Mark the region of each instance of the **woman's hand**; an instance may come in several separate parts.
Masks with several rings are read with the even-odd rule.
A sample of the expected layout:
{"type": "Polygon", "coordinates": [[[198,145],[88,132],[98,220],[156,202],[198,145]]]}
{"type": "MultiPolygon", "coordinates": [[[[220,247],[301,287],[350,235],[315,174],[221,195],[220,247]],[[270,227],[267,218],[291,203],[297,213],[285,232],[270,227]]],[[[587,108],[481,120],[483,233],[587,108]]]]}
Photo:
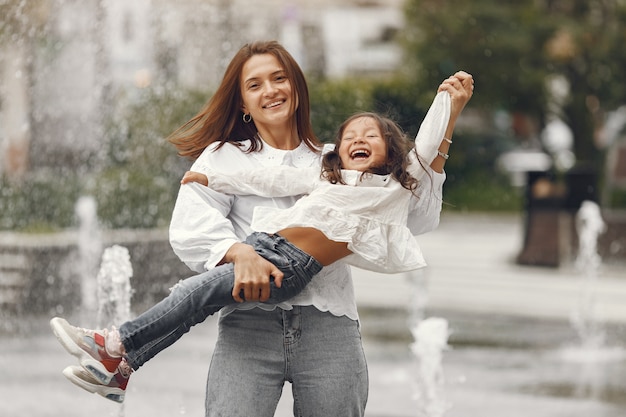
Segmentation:
{"type": "Polygon", "coordinates": [[[472,75],[464,71],[460,71],[442,82],[437,91],[447,91],[451,97],[451,109],[450,120],[453,128],[456,121],[461,112],[472,97],[474,88],[474,81],[472,75]]]}
{"type": "Polygon", "coordinates": [[[232,295],[236,302],[251,301],[268,301],[270,294],[270,276],[272,276],[277,287],[281,286],[283,277],[283,273],[273,264],[257,254],[251,246],[243,243],[236,243],[229,249],[222,261],[234,264],[234,273],[235,277],[232,295]],[[243,290],[243,299],[241,294],[243,290]]]}

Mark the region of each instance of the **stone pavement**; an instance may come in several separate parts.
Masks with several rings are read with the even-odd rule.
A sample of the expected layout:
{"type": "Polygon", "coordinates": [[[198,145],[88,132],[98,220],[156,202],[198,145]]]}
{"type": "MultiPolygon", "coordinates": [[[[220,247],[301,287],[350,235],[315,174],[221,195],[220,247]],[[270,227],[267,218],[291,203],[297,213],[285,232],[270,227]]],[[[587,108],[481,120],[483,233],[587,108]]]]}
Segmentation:
{"type": "MultiPolygon", "coordinates": [[[[562,346],[573,338],[569,318],[577,306],[581,285],[580,275],[568,261],[558,269],[518,266],[513,261],[521,246],[521,218],[512,216],[444,214],[440,227],[419,240],[430,267],[420,273],[391,275],[381,275],[355,270],[354,276],[370,376],[370,394],[366,417],[397,417],[420,416],[414,394],[418,366],[410,351],[409,315],[416,303],[426,303],[425,315],[445,317],[451,324],[450,349],[444,352],[445,392],[450,408],[445,417],[519,417],[531,415],[538,417],[623,417],[626,413],[626,356],[620,348],[603,352],[600,361],[569,361],[562,358],[562,346]]],[[[0,415],[9,417],[136,416],[202,416],[206,375],[216,333],[215,318],[210,318],[133,375],[124,407],[73,387],[59,372],[72,361],[49,332],[46,317],[32,323],[32,333],[20,336],[0,337],[0,415]]],[[[606,264],[594,292],[599,320],[611,327],[609,339],[623,346],[626,321],[626,280],[624,264],[606,264]]],[[[287,383],[275,417],[292,417],[292,400],[287,383]]]]}
{"type": "MultiPolygon", "coordinates": [[[[426,282],[428,309],[546,319],[569,320],[571,314],[576,308],[583,287],[587,282],[575,267],[571,255],[565,254],[559,268],[524,266],[515,263],[515,258],[521,250],[523,238],[522,221],[519,216],[486,214],[443,214],[439,229],[418,238],[429,267],[422,271],[407,274],[389,275],[376,274],[366,271],[357,271],[354,278],[360,307],[387,307],[395,305],[409,305],[414,299],[415,280],[426,282]]],[[[597,318],[602,321],[626,324],[626,262],[614,261],[602,264],[592,292],[598,307],[597,318]]]]}

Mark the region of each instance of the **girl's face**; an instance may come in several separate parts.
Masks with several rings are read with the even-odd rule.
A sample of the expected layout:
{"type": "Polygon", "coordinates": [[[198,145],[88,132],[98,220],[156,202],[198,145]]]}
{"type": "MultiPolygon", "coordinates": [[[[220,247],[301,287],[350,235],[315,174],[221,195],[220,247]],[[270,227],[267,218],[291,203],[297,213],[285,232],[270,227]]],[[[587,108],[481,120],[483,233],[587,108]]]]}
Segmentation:
{"type": "Polygon", "coordinates": [[[291,121],[298,103],[292,103],[293,95],[291,83],[284,69],[273,54],[260,54],[251,56],[243,66],[240,80],[243,103],[242,112],[250,114],[257,127],[283,124],[291,121]]]}
{"type": "Polygon", "coordinates": [[[387,157],[387,145],[377,122],[370,117],[358,117],[347,124],[342,133],[338,151],[342,164],[342,169],[364,171],[370,168],[383,166],[387,157]]]}

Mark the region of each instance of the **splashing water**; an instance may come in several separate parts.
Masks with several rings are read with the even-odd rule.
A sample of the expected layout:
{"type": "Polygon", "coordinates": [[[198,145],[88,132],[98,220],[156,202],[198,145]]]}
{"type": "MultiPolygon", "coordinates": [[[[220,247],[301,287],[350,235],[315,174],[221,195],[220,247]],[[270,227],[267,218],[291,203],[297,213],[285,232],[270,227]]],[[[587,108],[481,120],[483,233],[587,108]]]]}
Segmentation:
{"type": "Polygon", "coordinates": [[[620,347],[606,346],[606,331],[604,326],[597,316],[596,289],[601,270],[602,262],[597,250],[597,239],[606,229],[606,225],[602,219],[600,207],[595,203],[590,201],[584,201],[576,216],[576,225],[579,238],[579,249],[575,264],[577,270],[582,274],[578,306],[577,310],[573,313],[570,321],[578,337],[578,345],[565,347],[560,352],[561,358],[567,361],[580,363],[586,366],[579,382],[579,390],[596,392],[595,381],[601,381],[604,370],[600,364],[623,360],[626,356],[626,351],[620,347]]]}
{"type": "Polygon", "coordinates": [[[576,216],[576,227],[579,238],[579,249],[575,264],[576,268],[581,272],[582,278],[579,299],[578,310],[574,312],[571,318],[571,323],[578,335],[582,347],[590,349],[597,349],[604,345],[605,339],[604,328],[597,318],[595,291],[601,267],[601,258],[597,251],[597,239],[606,230],[606,226],[602,218],[599,206],[591,201],[584,201],[576,216]]]}
{"type": "Polygon", "coordinates": [[[78,242],[77,240],[78,252],[78,268],[80,277],[81,289],[81,313],[85,322],[93,322],[96,312],[97,301],[96,297],[97,285],[93,278],[97,274],[98,261],[102,252],[102,240],[97,215],[97,204],[95,199],[90,196],[83,196],[78,199],[75,206],[75,212],[79,221],[78,242]]]}
{"type": "Polygon", "coordinates": [[[416,395],[418,403],[418,417],[442,417],[451,406],[445,400],[443,391],[444,379],[442,364],[443,351],[450,347],[447,343],[449,335],[448,323],[444,318],[431,317],[421,321],[411,328],[415,342],[409,347],[418,360],[418,378],[416,390],[416,395]]]}
{"type": "MultiPolygon", "coordinates": [[[[115,245],[106,249],[103,254],[100,269],[97,278],[98,320],[98,327],[102,328],[109,327],[114,323],[118,325],[127,321],[130,319],[130,299],[132,295],[132,289],[130,283],[130,279],[133,272],[128,249],[119,245],[115,245]]],[[[123,417],[125,414],[124,404],[121,404],[118,410],[118,417],[123,417]]]]}
{"type": "Polygon", "coordinates": [[[100,270],[97,277],[98,289],[97,293],[98,303],[98,323],[100,327],[107,327],[114,323],[118,324],[130,320],[130,299],[132,295],[130,280],[133,272],[128,249],[121,246],[115,245],[106,249],[103,254],[100,270]]]}
{"type": "Polygon", "coordinates": [[[409,318],[408,323],[410,328],[417,326],[419,322],[425,318],[425,313],[428,302],[428,288],[426,276],[423,270],[416,270],[405,273],[405,278],[410,284],[411,292],[409,308],[409,318]]]}
{"type": "MultiPolygon", "coordinates": [[[[81,197],[76,204],[75,211],[80,223],[78,238],[79,261],[78,265],[81,278],[81,291],[82,299],[81,312],[84,321],[91,322],[95,312],[98,328],[107,328],[112,324],[119,324],[130,320],[130,299],[132,295],[130,280],[133,272],[128,249],[121,246],[115,245],[104,250],[100,266],[96,279],[94,279],[98,258],[102,250],[102,240],[98,223],[96,200],[92,197],[81,197]],[[93,310],[97,304],[97,313],[93,310]]],[[[123,417],[125,413],[123,403],[118,410],[118,417],[123,417]]]]}

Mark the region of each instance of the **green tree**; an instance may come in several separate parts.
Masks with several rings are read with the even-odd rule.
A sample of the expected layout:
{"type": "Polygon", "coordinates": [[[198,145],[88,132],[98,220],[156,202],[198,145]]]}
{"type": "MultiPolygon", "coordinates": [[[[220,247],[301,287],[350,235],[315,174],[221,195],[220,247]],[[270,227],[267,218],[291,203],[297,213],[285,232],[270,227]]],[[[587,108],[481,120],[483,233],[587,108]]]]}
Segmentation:
{"type": "Polygon", "coordinates": [[[371,83],[366,80],[353,79],[349,80],[328,80],[311,83],[310,87],[311,119],[316,134],[321,141],[331,143],[334,141],[339,125],[349,116],[359,111],[369,111],[372,109],[371,100],[371,83]]]}
{"type": "Polygon", "coordinates": [[[97,173],[94,180],[89,183],[87,191],[96,197],[98,204],[98,214],[103,224],[112,228],[132,227],[137,228],[164,227],[169,223],[179,185],[179,181],[185,171],[191,164],[177,155],[176,150],[165,138],[192,116],[202,107],[210,95],[204,91],[171,90],[158,88],[146,90],[115,119],[111,120],[107,134],[109,141],[105,169],[97,173]]]}
{"type": "Polygon", "coordinates": [[[544,83],[548,76],[557,74],[566,77],[571,89],[570,97],[563,107],[563,119],[573,129],[577,159],[584,161],[595,161],[597,152],[593,139],[598,120],[605,111],[615,109],[626,96],[626,85],[623,81],[623,69],[626,64],[626,27],[626,2],[618,0],[561,0],[501,2],[497,0],[477,0],[470,2],[459,0],[407,0],[405,9],[406,25],[403,40],[409,69],[426,85],[437,83],[459,69],[467,70],[475,76],[477,92],[472,100],[473,104],[489,110],[503,109],[512,112],[517,111],[533,116],[543,124],[549,101],[544,83]]]}

